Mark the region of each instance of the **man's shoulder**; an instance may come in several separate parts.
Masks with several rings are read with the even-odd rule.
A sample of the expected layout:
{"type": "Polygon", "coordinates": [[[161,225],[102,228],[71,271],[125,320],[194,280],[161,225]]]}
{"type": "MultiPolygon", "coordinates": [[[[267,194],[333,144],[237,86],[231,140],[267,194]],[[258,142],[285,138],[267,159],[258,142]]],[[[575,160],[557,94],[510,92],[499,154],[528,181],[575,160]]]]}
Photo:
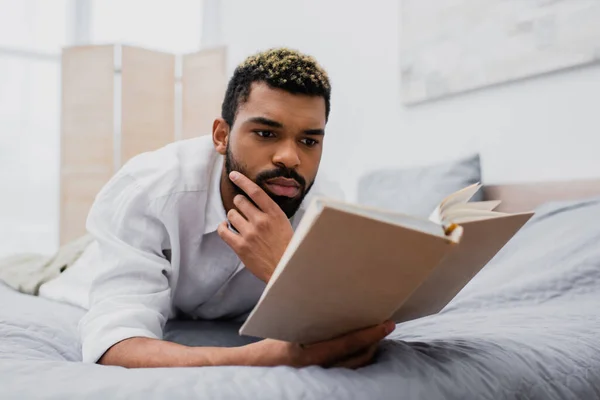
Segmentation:
{"type": "Polygon", "coordinates": [[[134,157],[124,164],[119,173],[126,175],[133,179],[140,188],[145,191],[151,199],[181,192],[193,192],[206,191],[209,185],[212,168],[218,155],[215,150],[210,136],[203,136],[198,138],[176,141],[156,150],[142,153],[134,157]]]}

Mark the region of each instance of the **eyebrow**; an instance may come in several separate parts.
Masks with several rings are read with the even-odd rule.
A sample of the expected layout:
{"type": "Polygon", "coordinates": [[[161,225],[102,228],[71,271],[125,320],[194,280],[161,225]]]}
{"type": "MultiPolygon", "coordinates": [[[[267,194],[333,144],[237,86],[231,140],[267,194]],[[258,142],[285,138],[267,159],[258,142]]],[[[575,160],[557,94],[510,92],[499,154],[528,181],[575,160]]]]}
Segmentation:
{"type": "Polygon", "coordinates": [[[304,131],[304,134],[308,135],[323,136],[324,136],[325,132],[324,129],[310,129],[304,131]]]}
{"type": "Polygon", "coordinates": [[[260,124],[275,128],[283,128],[283,124],[279,122],[263,117],[253,117],[246,121],[248,122],[260,124]]]}
{"type": "MultiPolygon", "coordinates": [[[[252,123],[263,125],[275,128],[283,128],[284,126],[283,124],[277,121],[264,117],[253,117],[249,119],[248,118],[247,122],[252,123]]],[[[324,129],[308,129],[303,131],[304,134],[309,135],[320,136],[324,136],[325,132],[324,129]]]]}

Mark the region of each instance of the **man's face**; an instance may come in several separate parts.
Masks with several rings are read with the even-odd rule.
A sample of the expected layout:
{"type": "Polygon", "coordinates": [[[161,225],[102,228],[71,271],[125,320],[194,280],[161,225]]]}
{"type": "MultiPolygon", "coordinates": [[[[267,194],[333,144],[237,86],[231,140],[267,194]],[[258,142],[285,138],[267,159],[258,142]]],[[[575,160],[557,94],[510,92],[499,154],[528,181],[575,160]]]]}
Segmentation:
{"type": "MultiPolygon", "coordinates": [[[[259,185],[280,207],[289,218],[294,215],[313,184],[318,170],[322,152],[322,145],[326,121],[325,100],[321,97],[291,94],[282,90],[274,89],[263,83],[256,83],[252,86],[248,100],[239,107],[235,120],[228,137],[225,165],[227,174],[234,170],[242,173],[259,185]]],[[[239,188],[230,182],[236,192],[243,194],[239,188]]]]}

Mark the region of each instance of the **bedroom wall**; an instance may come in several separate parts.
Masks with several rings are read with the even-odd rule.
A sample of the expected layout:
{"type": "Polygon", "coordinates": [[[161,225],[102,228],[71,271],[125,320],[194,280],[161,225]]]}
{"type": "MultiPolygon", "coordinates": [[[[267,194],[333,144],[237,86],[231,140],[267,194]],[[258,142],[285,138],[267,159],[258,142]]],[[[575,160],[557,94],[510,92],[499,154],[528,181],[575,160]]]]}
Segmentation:
{"type": "Polygon", "coordinates": [[[332,113],[327,132],[326,154],[322,165],[324,170],[338,179],[349,197],[354,198],[358,176],[368,170],[381,167],[421,165],[462,156],[477,151],[482,155],[483,179],[486,183],[496,183],[600,177],[600,120],[599,116],[600,92],[600,66],[585,67],[489,88],[417,106],[405,107],[401,104],[398,44],[400,11],[399,0],[353,1],[331,1],[308,0],[296,7],[290,7],[290,3],[273,0],[225,0],[220,3],[207,1],[205,7],[219,7],[210,11],[221,21],[218,31],[214,29],[210,44],[225,44],[228,48],[228,74],[244,57],[256,51],[273,46],[286,45],[314,55],[329,72],[333,84],[332,113]]]}

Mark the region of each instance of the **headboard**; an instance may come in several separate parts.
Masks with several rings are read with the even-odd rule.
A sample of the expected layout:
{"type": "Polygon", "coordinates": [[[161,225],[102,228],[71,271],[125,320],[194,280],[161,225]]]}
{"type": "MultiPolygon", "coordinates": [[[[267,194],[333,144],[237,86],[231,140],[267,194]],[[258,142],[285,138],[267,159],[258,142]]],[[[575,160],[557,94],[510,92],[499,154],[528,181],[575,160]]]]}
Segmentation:
{"type": "Polygon", "coordinates": [[[549,201],[556,201],[571,200],[595,196],[600,196],[600,179],[581,180],[545,182],[490,185],[484,186],[484,197],[489,200],[503,200],[497,211],[513,212],[528,211],[533,209],[543,203],[549,201]]]}

